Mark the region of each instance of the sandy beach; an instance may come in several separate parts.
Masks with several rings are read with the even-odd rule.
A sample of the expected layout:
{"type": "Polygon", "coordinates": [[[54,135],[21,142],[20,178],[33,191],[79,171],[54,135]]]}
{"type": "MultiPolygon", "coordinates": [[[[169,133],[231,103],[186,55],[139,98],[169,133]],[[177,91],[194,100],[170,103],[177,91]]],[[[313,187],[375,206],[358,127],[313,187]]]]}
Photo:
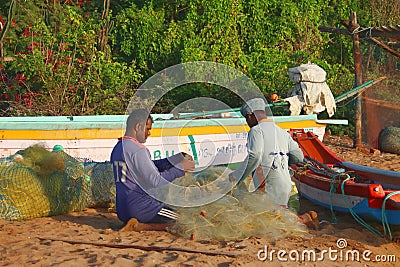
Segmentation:
{"type": "MultiPolygon", "coordinates": [[[[51,217],[39,218],[20,222],[0,221],[0,266],[222,266],[343,266],[399,266],[400,254],[399,229],[393,228],[394,241],[379,237],[354,221],[351,215],[336,213],[338,224],[331,224],[332,218],[330,211],[317,206],[305,199],[301,199],[301,211],[314,210],[318,212],[319,218],[322,222],[320,230],[309,230],[307,237],[290,237],[277,240],[255,237],[234,241],[214,241],[188,240],[166,232],[147,231],[143,232],[120,232],[122,224],[114,213],[104,209],[88,208],[82,211],[51,217]],[[302,256],[304,251],[313,252],[317,255],[316,261],[302,256]],[[360,259],[351,256],[356,250],[360,259]]],[[[345,160],[369,166],[396,171],[400,171],[400,155],[354,150],[349,137],[328,136],[324,141],[332,150],[345,160]]],[[[375,228],[382,230],[380,223],[372,223],[375,228]]]]}

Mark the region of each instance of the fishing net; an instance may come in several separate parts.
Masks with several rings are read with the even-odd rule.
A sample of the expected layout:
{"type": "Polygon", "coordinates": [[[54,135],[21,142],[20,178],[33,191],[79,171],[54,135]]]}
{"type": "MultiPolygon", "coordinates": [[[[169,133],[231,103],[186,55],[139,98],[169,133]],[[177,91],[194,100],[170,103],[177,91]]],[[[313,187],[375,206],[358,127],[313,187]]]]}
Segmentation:
{"type": "Polygon", "coordinates": [[[39,217],[63,214],[84,209],[87,205],[89,197],[90,178],[85,174],[83,164],[62,151],[49,152],[43,147],[39,145],[35,145],[19,152],[15,155],[0,162],[0,219],[13,220],[24,220],[39,217]]]}
{"type": "Polygon", "coordinates": [[[45,193],[43,185],[35,172],[31,169],[27,167],[14,165],[10,166],[3,163],[0,166],[0,219],[13,220],[20,220],[29,219],[37,217],[48,216],[50,211],[50,202],[45,193]]]}
{"type": "MultiPolygon", "coordinates": [[[[380,140],[380,134],[386,127],[400,127],[400,96],[399,92],[400,84],[400,59],[398,52],[396,55],[380,46],[366,37],[360,40],[362,76],[363,83],[372,80],[377,80],[382,77],[383,80],[366,89],[362,94],[362,113],[361,117],[362,125],[362,141],[372,148],[377,148],[382,147],[384,152],[390,152],[390,145],[378,142],[387,142],[384,140],[380,140]]],[[[381,41],[388,41],[384,38],[381,38],[381,41]]],[[[397,141],[398,148],[400,141],[397,141]]]]}
{"type": "Polygon", "coordinates": [[[400,109],[398,105],[400,99],[398,95],[398,86],[389,81],[383,81],[379,83],[379,87],[376,87],[366,90],[363,97],[363,126],[362,124],[363,141],[371,147],[380,149],[385,152],[395,153],[399,154],[400,146],[400,135],[396,134],[396,128],[400,127],[400,109]]]}
{"type": "MultiPolygon", "coordinates": [[[[9,158],[0,160],[0,219],[13,220],[25,220],[40,217],[57,215],[82,210],[87,207],[109,207],[111,211],[115,206],[115,187],[112,168],[110,162],[89,162],[84,164],[65,153],[61,150],[49,152],[44,147],[33,146],[21,151],[9,158]]],[[[190,208],[186,207],[177,209],[181,216],[171,231],[176,234],[187,238],[223,240],[229,240],[246,238],[252,236],[265,236],[272,239],[292,235],[300,236],[307,232],[305,226],[298,221],[296,214],[277,205],[270,201],[265,194],[249,193],[246,188],[252,183],[247,179],[241,187],[222,194],[218,200],[201,206],[190,208]]],[[[178,189],[184,192],[177,192],[175,187],[167,186],[159,190],[169,200],[184,206],[220,191],[225,192],[230,183],[228,177],[231,169],[223,167],[210,167],[196,174],[190,174],[175,180],[174,184],[183,186],[178,189]]],[[[295,194],[290,203],[298,207],[298,200],[295,194]]]]}
{"type": "Polygon", "coordinates": [[[98,207],[109,208],[110,211],[115,210],[116,189],[113,176],[113,171],[112,166],[110,162],[89,162],[85,164],[85,172],[91,179],[91,185],[90,196],[89,200],[88,207],[98,207]]]}
{"type": "MultiPolygon", "coordinates": [[[[202,206],[178,208],[177,211],[180,215],[178,222],[169,230],[178,235],[187,238],[203,240],[233,240],[247,238],[253,236],[263,236],[271,239],[275,239],[287,236],[301,236],[307,233],[306,227],[299,222],[296,214],[275,204],[268,198],[266,194],[252,193],[248,192],[246,188],[249,184],[248,180],[244,186],[235,188],[229,193],[223,196],[218,200],[202,206]]],[[[184,201],[193,201],[192,198],[196,198],[196,194],[201,197],[213,190],[218,191],[226,187],[229,183],[228,176],[231,171],[226,171],[226,168],[216,167],[211,167],[199,174],[186,176],[175,180],[173,183],[179,185],[192,187],[191,193],[187,194],[188,198],[184,201]],[[201,186],[210,183],[214,185],[202,191],[201,186]]],[[[169,200],[183,196],[173,191],[170,191],[169,200]]]]}

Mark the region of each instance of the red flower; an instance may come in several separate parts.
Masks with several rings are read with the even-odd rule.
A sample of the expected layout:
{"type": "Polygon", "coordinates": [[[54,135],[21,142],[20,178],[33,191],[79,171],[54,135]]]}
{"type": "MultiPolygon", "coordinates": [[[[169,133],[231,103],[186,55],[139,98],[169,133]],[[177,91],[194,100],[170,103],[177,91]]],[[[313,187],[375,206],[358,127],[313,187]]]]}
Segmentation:
{"type": "Polygon", "coordinates": [[[34,92],[26,92],[22,97],[23,100],[25,105],[28,107],[32,107],[33,104],[35,99],[39,94],[34,92]]]}
{"type": "Polygon", "coordinates": [[[0,22],[4,27],[6,20],[1,17],[3,16],[0,16],[0,22]]]}
{"type": "Polygon", "coordinates": [[[55,71],[60,63],[58,62],[56,62],[53,66],[52,70],[55,71]]]}
{"type": "Polygon", "coordinates": [[[18,52],[15,54],[18,56],[20,56],[28,53],[24,52],[20,52],[22,51],[18,52]]]}
{"type": "Polygon", "coordinates": [[[68,43],[69,42],[61,42],[59,46],[59,48],[61,51],[65,50],[69,50],[68,43]]]}
{"type": "Polygon", "coordinates": [[[15,78],[15,81],[16,79],[18,85],[22,85],[25,80],[28,79],[23,75],[25,74],[22,74],[18,73],[15,78]]]}
{"type": "Polygon", "coordinates": [[[34,47],[39,47],[39,43],[37,42],[31,42],[31,46],[30,44],[27,48],[28,51],[32,51],[34,47]]]}
{"type": "Polygon", "coordinates": [[[9,95],[5,93],[6,94],[2,94],[1,97],[5,100],[7,101],[9,99],[9,95]]]}
{"type": "Polygon", "coordinates": [[[30,36],[30,32],[28,28],[24,28],[24,31],[23,36],[28,37],[30,36]]]}
{"type": "Polygon", "coordinates": [[[31,107],[32,107],[33,102],[32,99],[24,99],[24,102],[26,106],[31,107]]]}

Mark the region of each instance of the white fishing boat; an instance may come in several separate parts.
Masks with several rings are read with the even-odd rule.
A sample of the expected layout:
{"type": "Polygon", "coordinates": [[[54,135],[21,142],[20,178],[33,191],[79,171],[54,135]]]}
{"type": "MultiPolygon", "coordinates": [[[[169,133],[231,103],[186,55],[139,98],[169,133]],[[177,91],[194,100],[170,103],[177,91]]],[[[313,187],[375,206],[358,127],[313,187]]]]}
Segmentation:
{"type": "MultiPolygon", "coordinates": [[[[107,161],[113,148],[119,137],[123,136],[127,115],[101,115],[97,116],[66,116],[44,117],[0,117],[0,158],[8,157],[23,149],[35,144],[40,144],[50,149],[57,145],[61,145],[65,152],[76,158],[92,161],[107,161]]],[[[173,114],[153,114],[154,123],[151,135],[147,140],[146,145],[149,149],[153,159],[164,158],[180,151],[184,151],[192,155],[198,167],[239,162],[245,158],[247,133],[249,129],[244,118],[237,111],[216,116],[204,118],[173,119],[173,114]]],[[[309,115],[289,116],[277,116],[272,118],[277,125],[287,130],[294,128],[313,132],[322,140],[325,133],[326,124],[347,124],[347,120],[319,120],[316,114],[309,115]]]]}

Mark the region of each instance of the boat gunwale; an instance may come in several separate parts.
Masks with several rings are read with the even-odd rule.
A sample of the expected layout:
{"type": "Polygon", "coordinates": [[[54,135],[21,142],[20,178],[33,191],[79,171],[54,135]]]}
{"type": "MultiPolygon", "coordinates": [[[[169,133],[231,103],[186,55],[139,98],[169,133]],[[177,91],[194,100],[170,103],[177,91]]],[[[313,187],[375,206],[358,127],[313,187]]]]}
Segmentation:
{"type": "MultiPolygon", "coordinates": [[[[124,129],[126,122],[126,115],[100,115],[98,116],[77,116],[72,118],[60,116],[56,117],[0,117],[0,130],[57,130],[80,129],[124,129]]],[[[234,118],[218,118],[198,119],[170,120],[160,120],[154,119],[153,128],[181,128],[185,127],[230,126],[248,126],[244,117],[236,117],[234,118]]],[[[326,124],[318,122],[316,114],[309,114],[311,115],[289,116],[282,116],[272,117],[273,121],[278,124],[303,123],[308,123],[307,127],[318,126],[325,126],[326,124]]]]}

